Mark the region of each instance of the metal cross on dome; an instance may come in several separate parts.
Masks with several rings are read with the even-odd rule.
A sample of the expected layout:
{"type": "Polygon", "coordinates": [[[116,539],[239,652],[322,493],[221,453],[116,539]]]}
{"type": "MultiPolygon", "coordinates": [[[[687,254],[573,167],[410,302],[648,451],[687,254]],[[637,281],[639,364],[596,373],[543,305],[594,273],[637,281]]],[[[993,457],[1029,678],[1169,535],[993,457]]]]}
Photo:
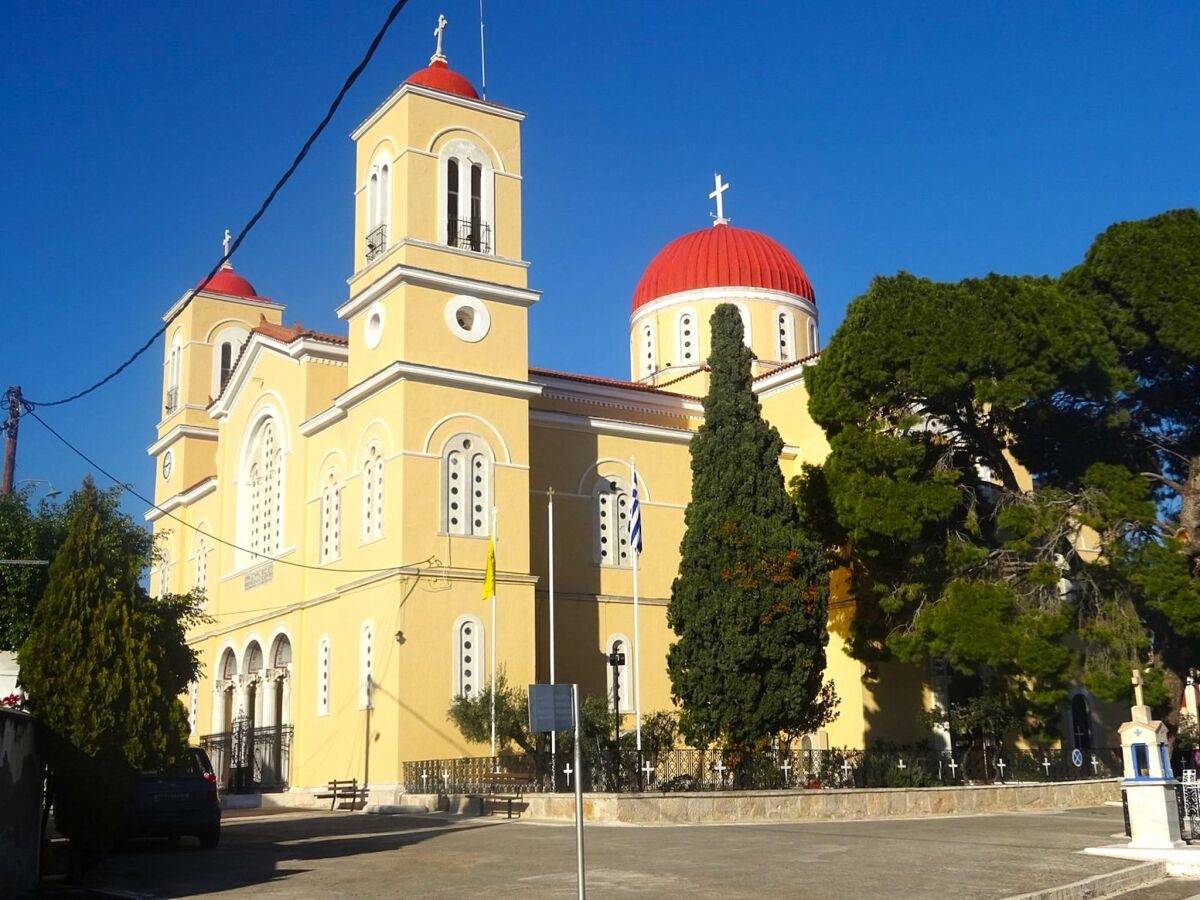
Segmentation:
{"type": "Polygon", "coordinates": [[[714,173],[714,179],[715,189],[708,196],[716,201],[716,214],[709,213],[714,217],[714,225],[728,224],[730,220],[724,216],[723,209],[723,193],[730,187],[729,183],[722,183],[721,177],[720,173],[714,173]]]}
{"type": "Polygon", "coordinates": [[[225,229],[224,231],[223,246],[224,254],[227,258],[229,256],[232,238],[231,233],[229,229],[225,229]]]}
{"type": "Polygon", "coordinates": [[[436,46],[435,53],[430,60],[430,64],[437,62],[446,62],[446,58],[443,53],[442,43],[444,30],[448,22],[444,15],[439,14],[437,26],[433,33],[436,38],[436,46]]]}

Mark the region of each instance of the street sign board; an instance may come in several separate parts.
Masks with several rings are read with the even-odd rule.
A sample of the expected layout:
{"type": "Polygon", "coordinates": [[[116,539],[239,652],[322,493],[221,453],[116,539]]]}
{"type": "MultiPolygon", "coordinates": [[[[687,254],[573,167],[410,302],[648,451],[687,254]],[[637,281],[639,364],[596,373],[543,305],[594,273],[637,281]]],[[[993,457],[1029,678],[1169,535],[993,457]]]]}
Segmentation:
{"type": "Polygon", "coordinates": [[[571,730],[574,726],[572,684],[530,684],[529,689],[529,727],[531,732],[554,732],[571,730]]]}

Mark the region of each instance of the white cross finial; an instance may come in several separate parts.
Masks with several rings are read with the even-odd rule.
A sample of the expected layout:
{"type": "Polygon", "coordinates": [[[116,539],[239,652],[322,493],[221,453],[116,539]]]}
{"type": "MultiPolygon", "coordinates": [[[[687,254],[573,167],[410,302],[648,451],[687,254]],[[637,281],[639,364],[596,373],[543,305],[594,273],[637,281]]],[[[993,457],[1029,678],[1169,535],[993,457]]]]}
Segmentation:
{"type": "Polygon", "coordinates": [[[436,46],[435,53],[430,59],[430,64],[437,62],[447,63],[443,50],[442,44],[443,40],[443,35],[445,28],[448,23],[444,15],[439,14],[437,26],[433,33],[436,38],[436,46]]]}
{"type": "Polygon", "coordinates": [[[1132,674],[1131,681],[1134,687],[1135,697],[1135,706],[1144,706],[1143,687],[1143,678],[1140,669],[1133,669],[1132,674]]]}
{"type": "Polygon", "coordinates": [[[225,256],[229,256],[232,237],[229,229],[224,229],[223,250],[225,256]]]}
{"type": "Polygon", "coordinates": [[[731,186],[727,183],[722,183],[721,176],[719,173],[715,173],[714,178],[715,189],[708,196],[716,201],[716,211],[715,215],[710,213],[714,219],[714,225],[728,224],[730,220],[724,216],[723,209],[723,193],[731,186]]]}

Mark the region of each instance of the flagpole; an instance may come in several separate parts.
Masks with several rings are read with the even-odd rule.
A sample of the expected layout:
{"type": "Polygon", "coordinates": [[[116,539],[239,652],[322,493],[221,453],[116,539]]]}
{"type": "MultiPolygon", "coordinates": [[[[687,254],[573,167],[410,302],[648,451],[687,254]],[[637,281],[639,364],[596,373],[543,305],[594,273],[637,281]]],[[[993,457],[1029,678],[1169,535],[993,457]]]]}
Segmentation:
{"type": "MultiPolygon", "coordinates": [[[[640,552],[631,539],[631,551],[633,558],[633,606],[634,628],[634,672],[635,694],[636,748],[640,753],[642,747],[642,741],[640,691],[640,653],[638,576],[640,552]]],[[[635,494],[637,494],[637,480],[635,459],[631,457],[631,469],[633,476],[633,483],[635,494]]],[[[640,505],[639,507],[639,529],[640,527],[640,505]]]]}
{"type": "MultiPolygon", "coordinates": [[[[492,598],[491,623],[491,646],[490,651],[491,661],[490,684],[491,682],[490,699],[491,703],[490,714],[491,740],[491,755],[496,766],[496,727],[495,704],[496,680],[496,623],[497,591],[493,585],[492,598]]],[[[494,545],[496,534],[496,509],[493,507],[491,537],[494,545]]]]}
{"type": "MultiPolygon", "coordinates": [[[[551,684],[556,684],[555,627],[555,592],[554,569],[554,533],[553,488],[549,487],[547,492],[548,500],[548,550],[549,630],[549,679],[551,684]]],[[[556,732],[551,731],[551,741],[552,763],[556,756],[556,732]]]]}

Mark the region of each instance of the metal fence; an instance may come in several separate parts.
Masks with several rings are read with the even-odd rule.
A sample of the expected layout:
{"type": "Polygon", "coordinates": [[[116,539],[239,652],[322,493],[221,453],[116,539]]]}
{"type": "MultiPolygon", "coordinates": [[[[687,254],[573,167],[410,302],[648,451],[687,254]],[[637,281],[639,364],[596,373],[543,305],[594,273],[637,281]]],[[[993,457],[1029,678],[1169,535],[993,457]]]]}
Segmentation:
{"type": "Polygon", "coordinates": [[[488,791],[494,772],[528,774],[531,780],[527,791],[538,792],[573,790],[575,777],[582,777],[582,790],[594,792],[749,790],[828,788],[926,787],[976,784],[1057,782],[1120,776],[1122,763],[1120,748],[1102,748],[1080,754],[1058,749],[1022,750],[973,747],[953,753],[921,750],[849,749],[770,751],[693,750],[596,752],[585,754],[584,773],[574,773],[570,753],[562,750],[553,760],[550,754],[506,754],[496,757],[421,760],[404,763],[403,779],[406,791],[418,793],[480,793],[488,791]]]}
{"type": "Polygon", "coordinates": [[[274,792],[286,790],[289,786],[290,756],[293,727],[280,725],[255,727],[250,720],[243,718],[232,722],[230,731],[202,736],[198,742],[208,755],[221,788],[229,793],[274,792]]]}

